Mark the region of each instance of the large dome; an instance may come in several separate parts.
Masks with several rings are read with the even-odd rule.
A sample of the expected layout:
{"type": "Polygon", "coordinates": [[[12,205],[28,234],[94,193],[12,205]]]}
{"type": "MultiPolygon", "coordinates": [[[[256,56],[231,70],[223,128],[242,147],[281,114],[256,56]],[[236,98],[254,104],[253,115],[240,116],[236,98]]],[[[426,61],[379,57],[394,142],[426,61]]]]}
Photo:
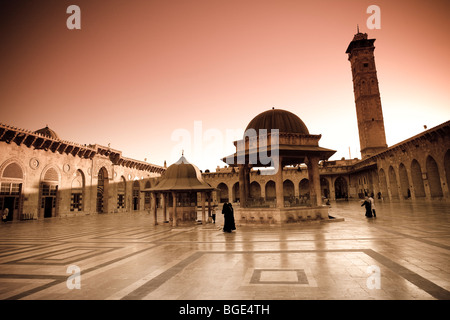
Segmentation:
{"type": "Polygon", "coordinates": [[[56,132],[51,129],[47,126],[46,127],[35,131],[34,133],[37,133],[42,135],[46,137],[54,139],[59,140],[59,136],[56,133],[56,132]]]}
{"type": "Polygon", "coordinates": [[[301,119],[296,115],[291,112],[285,110],[277,109],[272,109],[261,113],[251,120],[246,129],[255,129],[258,135],[260,129],[267,129],[269,134],[271,129],[278,129],[280,133],[288,133],[305,134],[309,135],[309,130],[301,119]]]}

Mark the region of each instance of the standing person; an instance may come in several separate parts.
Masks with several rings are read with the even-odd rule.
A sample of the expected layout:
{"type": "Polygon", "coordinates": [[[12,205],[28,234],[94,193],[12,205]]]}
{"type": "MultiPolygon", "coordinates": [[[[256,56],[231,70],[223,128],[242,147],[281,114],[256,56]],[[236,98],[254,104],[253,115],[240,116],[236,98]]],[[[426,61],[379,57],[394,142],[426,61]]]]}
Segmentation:
{"type": "Polygon", "coordinates": [[[369,200],[371,204],[371,208],[372,212],[374,218],[376,218],[375,203],[373,197],[373,195],[372,195],[367,199],[369,200]]]}
{"type": "Polygon", "coordinates": [[[364,201],[361,206],[365,206],[365,210],[366,210],[365,216],[368,218],[372,218],[371,202],[370,201],[367,196],[366,196],[364,201]]]}
{"type": "Polygon", "coordinates": [[[211,214],[213,222],[214,223],[215,223],[216,217],[216,210],[217,208],[215,204],[212,208],[212,212],[211,214]]]}
{"type": "Polygon", "coordinates": [[[236,229],[235,226],[233,209],[231,203],[224,203],[223,207],[222,214],[224,214],[224,224],[223,231],[231,233],[232,231],[236,229]]]}

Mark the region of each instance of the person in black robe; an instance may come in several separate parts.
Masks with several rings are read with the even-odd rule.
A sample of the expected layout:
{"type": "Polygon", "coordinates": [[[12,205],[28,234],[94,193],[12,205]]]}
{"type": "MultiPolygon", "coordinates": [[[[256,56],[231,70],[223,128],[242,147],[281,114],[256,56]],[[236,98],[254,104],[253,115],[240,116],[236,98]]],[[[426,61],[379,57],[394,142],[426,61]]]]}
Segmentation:
{"type": "Polygon", "coordinates": [[[372,208],[371,203],[367,196],[366,196],[364,201],[361,206],[365,206],[365,210],[366,210],[365,216],[368,218],[372,218],[372,208]]]}
{"type": "Polygon", "coordinates": [[[234,211],[232,206],[231,203],[224,203],[223,207],[222,214],[224,214],[224,224],[223,231],[231,233],[232,231],[236,229],[235,226],[234,215],[234,211]]]}

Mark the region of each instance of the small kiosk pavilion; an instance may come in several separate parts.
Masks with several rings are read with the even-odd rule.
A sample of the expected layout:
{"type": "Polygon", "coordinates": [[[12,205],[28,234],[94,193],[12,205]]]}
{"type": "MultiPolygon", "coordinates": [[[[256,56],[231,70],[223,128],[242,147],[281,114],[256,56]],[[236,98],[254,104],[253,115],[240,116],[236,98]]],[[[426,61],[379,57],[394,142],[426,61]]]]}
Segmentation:
{"type": "Polygon", "coordinates": [[[318,142],[322,136],[310,134],[308,128],[298,116],[288,111],[273,108],[258,115],[249,123],[244,134],[243,140],[235,141],[236,153],[221,160],[231,166],[239,168],[239,182],[240,208],[235,210],[236,220],[240,222],[258,222],[279,223],[292,222],[310,219],[328,219],[328,208],[322,205],[319,170],[319,161],[329,159],[336,151],[320,147],[318,142]],[[283,166],[296,166],[306,163],[308,170],[310,200],[307,206],[286,206],[283,191],[283,166]],[[260,170],[261,174],[269,174],[268,178],[275,180],[276,200],[275,208],[260,206],[256,209],[249,200],[250,170],[256,167],[268,167],[272,168],[271,172],[260,170]]]}
{"type": "MultiPolygon", "coordinates": [[[[208,200],[208,218],[211,213],[211,207],[212,191],[216,190],[203,180],[200,170],[194,165],[188,162],[183,154],[178,161],[167,168],[160,181],[153,187],[143,190],[145,192],[150,192],[153,200],[155,202],[159,193],[162,197],[163,215],[165,221],[167,221],[167,206],[172,208],[169,219],[174,227],[180,224],[194,223],[197,219],[197,206],[198,193],[201,193],[202,220],[202,224],[207,224],[206,207],[206,203],[208,200]]],[[[157,205],[153,203],[152,208],[155,220],[155,224],[157,224],[157,205]]]]}

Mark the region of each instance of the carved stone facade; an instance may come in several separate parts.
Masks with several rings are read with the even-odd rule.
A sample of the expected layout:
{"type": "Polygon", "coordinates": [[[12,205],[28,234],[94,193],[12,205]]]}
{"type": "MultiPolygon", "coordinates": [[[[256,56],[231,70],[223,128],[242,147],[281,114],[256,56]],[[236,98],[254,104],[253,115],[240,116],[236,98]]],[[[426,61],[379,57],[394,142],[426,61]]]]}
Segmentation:
{"type": "Polygon", "coordinates": [[[70,215],[141,210],[150,206],[150,200],[139,191],[151,184],[151,178],[159,176],[166,169],[144,162],[123,157],[120,151],[98,145],[83,145],[61,140],[56,135],[43,133],[43,130],[34,132],[0,124],[0,210],[9,209],[8,220],[40,219],[46,217],[53,217],[70,215]]]}

